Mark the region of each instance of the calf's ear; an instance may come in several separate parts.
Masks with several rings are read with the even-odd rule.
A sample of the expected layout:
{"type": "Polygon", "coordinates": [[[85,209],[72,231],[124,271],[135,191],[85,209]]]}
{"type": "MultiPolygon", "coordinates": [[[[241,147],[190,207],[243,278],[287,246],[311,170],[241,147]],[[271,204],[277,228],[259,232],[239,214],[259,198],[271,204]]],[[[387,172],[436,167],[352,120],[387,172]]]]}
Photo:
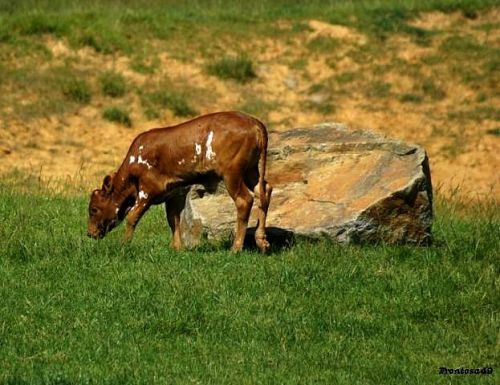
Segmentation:
{"type": "Polygon", "coordinates": [[[112,177],[109,175],[107,175],[104,179],[103,181],[102,190],[107,194],[111,193],[112,189],[112,177]]]}

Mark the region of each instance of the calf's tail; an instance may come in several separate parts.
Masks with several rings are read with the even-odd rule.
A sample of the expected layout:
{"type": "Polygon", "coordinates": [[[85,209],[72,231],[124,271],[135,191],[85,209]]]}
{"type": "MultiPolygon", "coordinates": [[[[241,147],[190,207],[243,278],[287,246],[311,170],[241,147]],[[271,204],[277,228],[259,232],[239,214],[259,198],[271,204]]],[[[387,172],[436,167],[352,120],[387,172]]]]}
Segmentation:
{"type": "Polygon", "coordinates": [[[265,188],[265,176],[267,153],[268,139],[267,130],[264,124],[259,121],[260,133],[260,151],[259,160],[258,164],[259,178],[258,182],[259,188],[261,207],[267,207],[268,205],[266,193],[265,188]]]}

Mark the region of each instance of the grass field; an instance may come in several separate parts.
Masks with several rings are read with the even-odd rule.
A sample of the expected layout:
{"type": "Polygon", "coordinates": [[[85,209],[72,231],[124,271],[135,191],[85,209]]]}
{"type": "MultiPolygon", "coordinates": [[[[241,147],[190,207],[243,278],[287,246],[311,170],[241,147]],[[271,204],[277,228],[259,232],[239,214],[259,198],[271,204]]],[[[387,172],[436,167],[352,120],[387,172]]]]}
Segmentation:
{"type": "Polygon", "coordinates": [[[154,208],[142,221],[132,244],[121,246],[122,227],[100,242],[86,238],[86,198],[24,191],[3,184],[0,189],[1,245],[0,276],[0,384],[191,384],[398,384],[495,383],[499,375],[453,378],[437,374],[440,367],[498,367],[499,355],[498,347],[500,290],[499,267],[499,209],[496,203],[468,205],[443,200],[438,205],[434,229],[435,241],[432,247],[356,246],[341,247],[328,242],[311,243],[301,242],[293,247],[263,256],[249,249],[240,254],[229,253],[227,245],[206,245],[194,251],[174,252],[168,248],[169,236],[161,207],[154,208]]]}

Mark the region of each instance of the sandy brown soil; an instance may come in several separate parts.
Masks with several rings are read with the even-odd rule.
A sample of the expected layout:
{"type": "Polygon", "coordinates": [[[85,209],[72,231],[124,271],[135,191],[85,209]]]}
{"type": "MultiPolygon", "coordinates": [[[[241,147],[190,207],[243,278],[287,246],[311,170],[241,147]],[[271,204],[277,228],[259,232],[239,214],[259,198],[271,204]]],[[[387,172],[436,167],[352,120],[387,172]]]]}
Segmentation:
{"type": "MultiPolygon", "coordinates": [[[[161,52],[158,56],[160,63],[158,71],[152,75],[139,74],[131,69],[131,59],[125,56],[99,54],[89,48],[74,50],[64,41],[44,36],[44,43],[54,56],[51,62],[40,65],[55,65],[71,58],[81,70],[109,69],[121,73],[130,85],[140,88],[167,78],[177,85],[189,85],[204,90],[194,106],[199,113],[237,109],[247,102],[256,100],[268,106],[262,117],[271,130],[283,130],[295,126],[305,126],[326,121],[339,121],[356,128],[368,128],[396,138],[421,144],[429,153],[434,185],[446,192],[460,184],[462,192],[500,197],[500,137],[486,133],[500,126],[497,120],[449,119],[447,113],[459,106],[465,108],[477,97],[478,90],[442,77],[436,80],[446,93],[445,99],[403,104],[395,95],[411,92],[419,81],[404,69],[383,72],[375,78],[372,74],[363,75],[364,66],[389,64],[396,58],[409,65],[435,53],[444,35],[438,35],[429,46],[419,46],[406,36],[391,36],[385,43],[383,54],[377,57],[376,62],[361,64],[347,54],[353,49],[369,49],[370,39],[361,32],[311,19],[305,30],[295,39],[277,39],[263,38],[249,42],[246,48],[256,65],[257,79],[244,85],[207,75],[204,69],[206,61],[201,55],[190,61],[180,60],[168,52],[161,52]],[[306,45],[320,36],[334,38],[342,42],[332,56],[309,52],[306,45]],[[361,83],[349,83],[349,93],[331,89],[332,79],[345,72],[356,72],[368,78],[361,83]],[[391,96],[367,98],[366,91],[361,86],[371,81],[383,81],[391,84],[391,96]],[[333,105],[330,112],[307,107],[312,103],[333,105]],[[318,91],[310,92],[315,85],[320,86],[318,91]],[[302,59],[303,65],[293,65],[302,59]]],[[[152,121],[145,118],[138,94],[131,92],[117,102],[96,93],[90,103],[71,113],[26,120],[22,120],[6,108],[0,118],[0,174],[6,175],[15,169],[37,175],[45,179],[79,180],[90,186],[98,184],[104,175],[116,169],[135,135],[151,127],[174,124],[186,119],[174,116],[169,110],[162,111],[159,119],[152,121]],[[134,126],[128,128],[102,119],[102,109],[111,104],[128,106],[134,126]]],[[[499,21],[499,12],[495,10],[474,20],[465,19],[461,14],[428,13],[412,23],[417,27],[446,31],[457,29],[498,47],[500,43],[498,30],[486,32],[474,27],[481,23],[499,21]]],[[[421,72],[436,76],[433,69],[424,67],[421,72]]],[[[499,100],[497,91],[493,102],[498,108],[499,100]]],[[[282,28],[290,28],[286,22],[282,28]]]]}

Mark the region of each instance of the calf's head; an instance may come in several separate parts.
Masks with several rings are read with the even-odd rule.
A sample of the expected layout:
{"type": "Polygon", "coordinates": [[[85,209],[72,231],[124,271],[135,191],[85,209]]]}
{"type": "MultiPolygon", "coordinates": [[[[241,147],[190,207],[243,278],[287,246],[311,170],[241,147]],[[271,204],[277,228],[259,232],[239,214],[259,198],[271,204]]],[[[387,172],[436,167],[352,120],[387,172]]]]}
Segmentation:
{"type": "Polygon", "coordinates": [[[89,209],[88,232],[88,236],[97,239],[102,238],[117,225],[119,221],[118,212],[118,205],[113,201],[112,196],[113,185],[112,184],[112,177],[108,175],[104,179],[103,184],[101,189],[97,189],[93,191],[90,198],[89,209]]]}

